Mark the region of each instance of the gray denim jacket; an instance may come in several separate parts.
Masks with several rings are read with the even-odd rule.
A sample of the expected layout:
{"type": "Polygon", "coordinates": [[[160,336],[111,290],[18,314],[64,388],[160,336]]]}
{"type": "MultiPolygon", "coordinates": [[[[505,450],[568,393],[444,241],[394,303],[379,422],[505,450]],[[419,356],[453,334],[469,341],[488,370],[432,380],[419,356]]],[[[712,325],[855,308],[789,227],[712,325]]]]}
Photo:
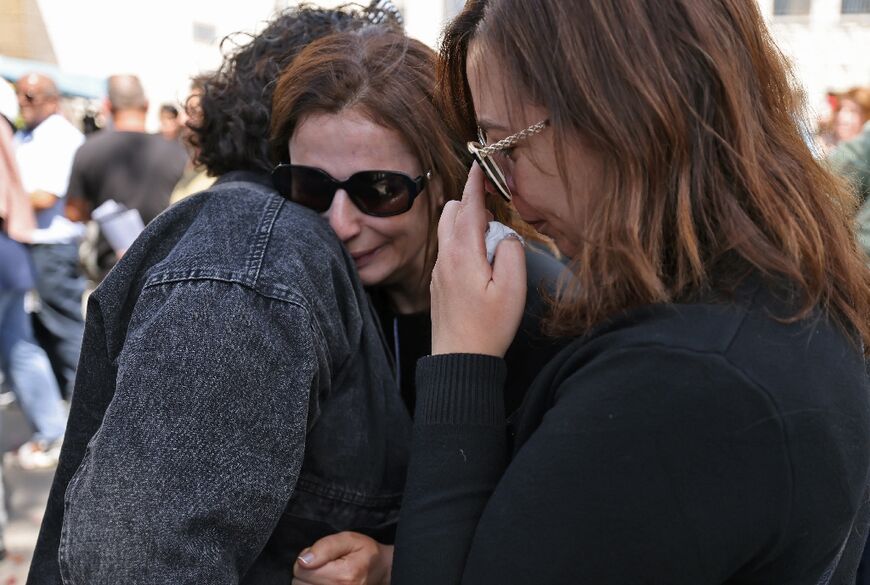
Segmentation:
{"type": "Polygon", "coordinates": [[[283,200],[257,175],[230,173],[209,190],[171,208],[152,222],[90,299],[84,343],[66,437],[28,580],[28,584],[182,584],[289,583],[292,562],[299,549],[325,534],[353,528],[389,542],[400,504],[412,425],[393,378],[393,366],[351,260],[325,222],[314,213],[283,200]]]}

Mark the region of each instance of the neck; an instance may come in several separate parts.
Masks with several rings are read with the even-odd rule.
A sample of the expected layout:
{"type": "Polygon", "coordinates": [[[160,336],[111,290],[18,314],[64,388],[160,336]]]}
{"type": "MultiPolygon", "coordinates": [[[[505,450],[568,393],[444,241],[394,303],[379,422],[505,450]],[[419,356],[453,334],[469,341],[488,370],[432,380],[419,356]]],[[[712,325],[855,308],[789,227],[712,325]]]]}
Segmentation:
{"type": "Polygon", "coordinates": [[[113,125],[115,129],[119,131],[136,132],[145,132],[145,112],[137,110],[121,110],[113,113],[113,125]]]}
{"type": "Polygon", "coordinates": [[[434,267],[436,252],[435,247],[422,246],[414,259],[401,274],[397,274],[394,282],[382,284],[383,290],[394,310],[401,315],[412,314],[431,310],[430,286],[432,271],[434,267]]]}
{"type": "Polygon", "coordinates": [[[387,287],[383,290],[397,314],[404,315],[418,313],[430,310],[429,278],[419,283],[416,279],[413,286],[406,286],[387,287]]]}

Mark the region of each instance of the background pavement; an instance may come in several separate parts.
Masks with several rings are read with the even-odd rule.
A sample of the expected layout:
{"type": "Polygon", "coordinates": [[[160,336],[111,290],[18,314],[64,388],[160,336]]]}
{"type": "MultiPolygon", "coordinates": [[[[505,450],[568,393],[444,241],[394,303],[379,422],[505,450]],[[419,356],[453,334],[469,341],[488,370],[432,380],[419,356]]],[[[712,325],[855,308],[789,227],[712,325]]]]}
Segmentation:
{"type": "Polygon", "coordinates": [[[6,406],[0,407],[0,452],[6,453],[3,459],[3,479],[9,520],[4,537],[7,553],[6,559],[0,562],[0,585],[24,585],[26,578],[55,469],[26,471],[20,468],[13,453],[8,453],[29,439],[32,432],[16,403],[6,406]]]}

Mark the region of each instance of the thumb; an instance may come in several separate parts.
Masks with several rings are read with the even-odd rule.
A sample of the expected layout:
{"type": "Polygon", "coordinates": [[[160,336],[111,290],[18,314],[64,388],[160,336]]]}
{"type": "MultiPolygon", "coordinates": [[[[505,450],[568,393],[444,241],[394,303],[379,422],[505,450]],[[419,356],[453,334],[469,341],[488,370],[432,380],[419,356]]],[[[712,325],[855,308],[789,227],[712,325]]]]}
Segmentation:
{"type": "Polygon", "coordinates": [[[356,550],[355,541],[345,533],[339,533],[324,537],[317,541],[310,547],[302,551],[298,558],[300,565],[307,569],[317,569],[330,562],[345,556],[356,550]]]}

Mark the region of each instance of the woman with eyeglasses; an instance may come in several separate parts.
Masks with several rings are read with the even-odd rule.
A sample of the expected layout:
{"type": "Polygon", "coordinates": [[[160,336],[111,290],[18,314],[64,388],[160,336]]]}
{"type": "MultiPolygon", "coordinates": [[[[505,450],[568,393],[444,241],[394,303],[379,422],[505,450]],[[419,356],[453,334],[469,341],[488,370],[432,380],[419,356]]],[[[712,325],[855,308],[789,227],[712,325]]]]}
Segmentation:
{"type": "MultiPolygon", "coordinates": [[[[309,45],[284,72],[276,84],[272,112],[272,152],[279,164],[272,173],[277,188],[287,199],[320,213],[347,248],[380,319],[386,343],[394,360],[396,377],[410,418],[415,402],[415,369],[417,360],[431,352],[431,322],[429,288],[436,252],[435,226],[446,201],[460,196],[472,158],[464,143],[446,126],[434,100],[436,84],[436,54],[430,48],[395,31],[366,30],[332,35],[309,45]]],[[[546,339],[539,330],[544,303],[537,289],[542,286],[553,288],[564,266],[540,246],[536,248],[532,238],[526,254],[529,265],[529,302],[525,304],[520,330],[509,350],[511,382],[505,386],[503,399],[507,412],[515,410],[536,373],[559,349],[559,341],[546,339]]],[[[376,581],[388,574],[392,551],[360,535],[346,533],[320,541],[302,555],[296,571],[296,583],[332,583],[348,565],[358,566],[358,573],[376,581]],[[370,562],[359,556],[370,551],[378,557],[370,562]]]]}
{"type": "Polygon", "coordinates": [[[470,0],[445,33],[441,76],[449,112],[478,155],[460,202],[447,202],[439,224],[439,254],[432,277],[433,355],[419,362],[414,445],[396,544],[393,583],[434,584],[818,584],[850,582],[867,532],[870,459],[870,396],[864,358],[870,335],[870,277],[852,236],[853,195],[812,157],[796,124],[798,107],[782,57],[770,39],[756,4],[745,0],[538,0],[470,0]],[[484,191],[506,193],[523,219],[551,238],[570,259],[575,281],[566,281],[552,305],[551,329],[575,336],[573,342],[540,372],[516,415],[507,420],[499,399],[505,379],[505,351],[513,338],[526,291],[522,248],[511,240],[500,245],[492,268],[483,256],[484,191]]]}

